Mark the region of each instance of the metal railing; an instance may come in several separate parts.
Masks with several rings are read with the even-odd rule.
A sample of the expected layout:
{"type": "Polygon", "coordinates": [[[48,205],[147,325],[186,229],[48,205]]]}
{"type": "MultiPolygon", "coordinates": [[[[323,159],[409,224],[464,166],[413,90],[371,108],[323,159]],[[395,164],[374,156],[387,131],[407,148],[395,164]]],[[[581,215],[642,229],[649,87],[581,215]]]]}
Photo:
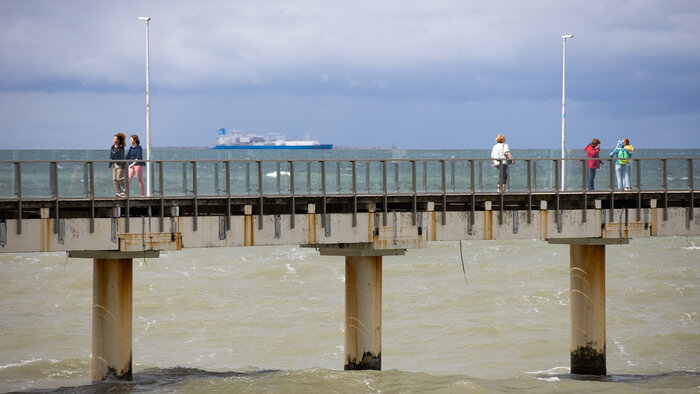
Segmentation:
{"type": "MultiPolygon", "coordinates": [[[[59,201],[74,199],[88,199],[90,203],[90,231],[94,232],[95,200],[100,198],[123,200],[127,219],[130,214],[131,201],[136,198],[159,199],[160,231],[163,231],[165,197],[192,198],[193,216],[198,217],[198,198],[226,197],[226,228],[230,230],[231,198],[242,197],[259,199],[257,213],[262,220],[265,197],[290,197],[290,215],[295,213],[295,197],[321,197],[322,225],[325,229],[327,200],[329,196],[352,196],[353,225],[356,225],[357,197],[371,195],[381,198],[384,225],[386,225],[389,196],[404,196],[412,199],[413,225],[417,221],[417,197],[428,195],[439,198],[442,208],[442,224],[446,222],[447,200],[448,195],[465,195],[470,197],[470,224],[474,219],[476,194],[500,194],[498,220],[502,224],[504,208],[504,194],[522,193],[527,195],[528,223],[534,195],[539,192],[554,193],[555,221],[560,224],[560,193],[577,193],[583,198],[583,221],[585,220],[588,193],[609,194],[609,206],[614,208],[616,193],[636,193],[638,221],[640,213],[642,191],[659,191],[663,193],[662,207],[666,221],[669,191],[689,191],[689,207],[694,207],[695,175],[700,173],[694,166],[700,165],[700,158],[641,158],[630,161],[630,191],[621,191],[615,183],[615,159],[533,159],[520,159],[508,167],[509,176],[506,187],[498,187],[504,168],[490,159],[375,159],[353,160],[340,159],[308,160],[153,160],[154,195],[149,197],[133,196],[131,182],[125,181],[125,196],[115,196],[112,180],[112,171],[108,169],[109,160],[56,160],[0,161],[0,201],[16,201],[17,217],[22,217],[23,202],[30,200],[47,200],[52,203],[55,216],[54,232],[59,234],[59,201]],[[608,170],[597,170],[598,184],[608,186],[588,191],[588,160],[600,160],[608,170]],[[570,162],[566,175],[568,188],[562,191],[560,185],[562,160],[570,162]],[[95,172],[95,166],[103,167],[103,171],[95,172]]],[[[689,209],[689,219],[693,221],[693,209],[689,209]]],[[[16,231],[21,234],[21,220],[16,231]]],[[[197,231],[197,219],[192,225],[197,231]]],[[[258,220],[261,229],[264,221],[258,220]]]]}
{"type": "MultiPolygon", "coordinates": [[[[260,196],[271,196],[437,194],[497,192],[502,170],[494,168],[492,159],[391,159],[339,160],[152,160],[153,197],[260,196]]],[[[85,198],[116,198],[108,160],[77,160],[55,161],[30,160],[26,161],[0,161],[0,199],[16,199],[45,198],[56,199],[85,198]]],[[[502,193],[535,192],[588,192],[588,159],[520,159],[510,166],[507,187],[500,189],[502,193]],[[560,190],[561,160],[567,160],[566,190],[560,190]]],[[[700,158],[643,158],[630,161],[632,191],[657,190],[693,190],[698,183],[700,158]]],[[[605,164],[597,172],[595,180],[597,192],[613,192],[620,189],[615,180],[614,159],[599,159],[605,164]]],[[[126,198],[140,198],[138,184],[126,182],[126,198]]]]}

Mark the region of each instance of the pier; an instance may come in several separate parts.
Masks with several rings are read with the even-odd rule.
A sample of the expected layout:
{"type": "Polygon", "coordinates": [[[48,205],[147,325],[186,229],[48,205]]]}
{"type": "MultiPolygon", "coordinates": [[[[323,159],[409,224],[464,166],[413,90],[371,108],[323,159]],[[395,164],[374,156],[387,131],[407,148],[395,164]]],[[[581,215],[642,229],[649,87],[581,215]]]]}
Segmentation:
{"type": "Polygon", "coordinates": [[[587,159],[520,159],[510,169],[509,185],[496,192],[499,173],[488,159],[256,160],[191,160],[153,161],[154,196],[141,196],[129,187],[125,197],[115,197],[106,161],[0,161],[0,253],[65,251],[69,257],[93,259],[92,380],[132,379],[132,259],[158,256],[161,251],[188,248],[299,245],[318,250],[321,255],[345,257],[345,370],[381,368],[382,294],[382,256],[402,255],[436,241],[538,239],[545,244],[570,245],[571,370],[573,374],[607,375],[605,348],[605,247],[656,236],[700,235],[697,179],[700,158],[634,159],[632,191],[615,189],[612,159],[598,173],[596,191],[587,190],[587,159]],[[567,161],[567,189],[560,186],[562,161],[567,161]]]}

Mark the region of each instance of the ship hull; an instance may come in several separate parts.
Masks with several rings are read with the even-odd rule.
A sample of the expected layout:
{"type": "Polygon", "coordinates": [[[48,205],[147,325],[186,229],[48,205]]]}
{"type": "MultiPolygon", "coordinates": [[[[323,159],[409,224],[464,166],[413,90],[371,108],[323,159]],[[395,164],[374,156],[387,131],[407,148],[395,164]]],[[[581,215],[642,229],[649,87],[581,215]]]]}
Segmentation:
{"type": "Polygon", "coordinates": [[[320,144],[316,145],[215,145],[209,149],[248,149],[262,150],[260,149],[269,150],[307,150],[332,149],[333,144],[320,144]]]}

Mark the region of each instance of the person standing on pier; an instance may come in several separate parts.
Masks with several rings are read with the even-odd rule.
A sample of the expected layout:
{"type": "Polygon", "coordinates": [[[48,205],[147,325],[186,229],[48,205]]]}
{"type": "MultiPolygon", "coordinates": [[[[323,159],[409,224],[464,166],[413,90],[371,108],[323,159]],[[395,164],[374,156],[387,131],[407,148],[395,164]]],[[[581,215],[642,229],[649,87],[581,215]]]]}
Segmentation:
{"type": "MultiPolygon", "coordinates": [[[[588,160],[589,175],[588,180],[588,190],[594,190],[594,180],[596,175],[596,171],[600,168],[601,162],[600,160],[588,160]]],[[[595,159],[599,158],[600,146],[600,139],[594,138],[591,142],[585,149],[587,158],[591,159],[595,159]]]]}
{"type": "Polygon", "coordinates": [[[610,154],[610,158],[618,158],[615,162],[615,171],[618,189],[625,190],[631,190],[630,168],[629,167],[630,160],[629,159],[632,155],[633,148],[629,145],[629,141],[626,137],[624,140],[620,140],[617,142],[617,146],[610,154]],[[628,144],[624,144],[626,140],[628,144]]]}
{"type": "Polygon", "coordinates": [[[506,140],[504,134],[499,134],[496,138],[496,143],[492,149],[491,157],[493,160],[494,168],[498,169],[501,174],[501,178],[499,179],[498,190],[500,192],[505,190],[507,182],[509,165],[512,164],[513,158],[509,150],[509,146],[505,142],[506,140]]]}
{"type": "MultiPolygon", "coordinates": [[[[625,190],[631,190],[631,167],[630,160],[623,160],[626,164],[624,168],[625,171],[623,175],[624,180],[625,184],[625,190]]],[[[629,153],[629,157],[632,157],[634,148],[630,144],[629,138],[623,138],[624,147],[629,153]]]]}
{"type": "Polygon", "coordinates": [[[136,174],[140,189],[141,196],[144,196],[145,190],[143,179],[143,169],[145,165],[142,158],[142,149],[139,138],[136,134],[130,136],[130,140],[131,146],[126,155],[126,159],[132,160],[129,164],[129,170],[128,181],[130,186],[134,174],[136,174]]]}
{"type": "Polygon", "coordinates": [[[112,171],[112,178],[115,191],[117,196],[121,197],[125,197],[125,184],[124,173],[125,163],[121,160],[125,159],[124,149],[125,141],[125,135],[122,133],[116,133],[113,138],[113,144],[111,148],[110,157],[111,162],[109,163],[109,167],[112,171]]]}

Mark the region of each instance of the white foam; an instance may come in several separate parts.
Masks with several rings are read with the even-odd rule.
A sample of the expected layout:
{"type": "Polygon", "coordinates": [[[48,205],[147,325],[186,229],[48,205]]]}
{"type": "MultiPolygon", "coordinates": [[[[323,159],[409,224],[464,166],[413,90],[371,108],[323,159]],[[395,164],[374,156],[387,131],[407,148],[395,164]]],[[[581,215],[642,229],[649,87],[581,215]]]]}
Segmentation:
{"type": "Polygon", "coordinates": [[[566,374],[570,373],[570,367],[560,366],[558,367],[554,367],[550,369],[546,370],[530,372],[526,372],[527,374],[534,375],[555,375],[566,374]]]}
{"type": "Polygon", "coordinates": [[[9,368],[22,366],[31,364],[38,361],[42,361],[42,359],[39,359],[33,358],[30,360],[23,360],[18,363],[12,363],[4,365],[0,365],[0,369],[5,369],[9,368]]]}

